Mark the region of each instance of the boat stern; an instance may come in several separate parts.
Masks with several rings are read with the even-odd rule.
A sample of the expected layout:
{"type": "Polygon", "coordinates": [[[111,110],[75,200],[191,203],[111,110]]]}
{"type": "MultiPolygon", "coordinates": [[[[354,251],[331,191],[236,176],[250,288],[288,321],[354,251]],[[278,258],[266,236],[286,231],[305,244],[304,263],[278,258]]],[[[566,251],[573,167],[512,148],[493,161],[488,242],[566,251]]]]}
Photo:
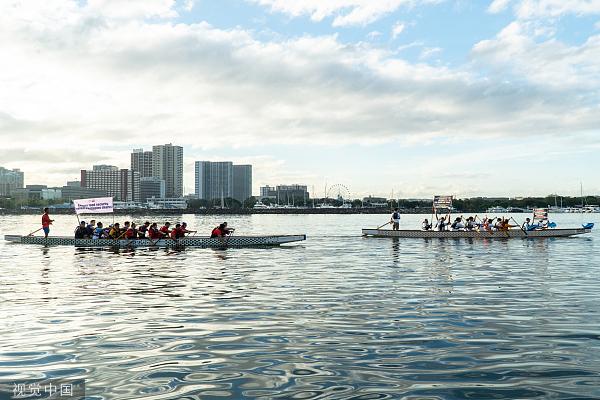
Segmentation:
{"type": "Polygon", "coordinates": [[[22,241],[22,236],[20,235],[5,235],[4,238],[5,241],[16,243],[21,243],[22,241]]]}

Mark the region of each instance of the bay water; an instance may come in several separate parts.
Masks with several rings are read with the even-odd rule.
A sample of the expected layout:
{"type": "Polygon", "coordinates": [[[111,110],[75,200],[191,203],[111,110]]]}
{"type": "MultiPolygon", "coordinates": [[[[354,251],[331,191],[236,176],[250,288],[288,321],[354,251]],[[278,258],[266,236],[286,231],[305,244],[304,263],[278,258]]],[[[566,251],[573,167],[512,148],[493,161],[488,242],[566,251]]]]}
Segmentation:
{"type": "MultiPolygon", "coordinates": [[[[361,228],[380,226],[390,218],[385,215],[281,215],[207,216],[168,216],[116,217],[116,221],[184,221],[203,236],[224,219],[237,229],[235,235],[270,234],[307,234],[307,241],[274,248],[244,249],[187,249],[180,251],[160,249],[85,249],[13,244],[0,240],[0,382],[12,387],[14,383],[46,379],[84,379],[88,399],[491,399],[555,399],[600,398],[600,233],[563,239],[443,240],[362,238],[361,228]]],[[[0,234],[26,234],[40,227],[40,216],[2,216],[0,234]]],[[[560,228],[579,226],[584,222],[600,222],[600,214],[578,215],[553,215],[560,228]]],[[[71,235],[78,221],[72,216],[57,216],[50,235],[71,235]]],[[[417,229],[425,215],[405,215],[401,227],[417,229]]],[[[112,216],[96,217],[108,225],[112,216]]]]}

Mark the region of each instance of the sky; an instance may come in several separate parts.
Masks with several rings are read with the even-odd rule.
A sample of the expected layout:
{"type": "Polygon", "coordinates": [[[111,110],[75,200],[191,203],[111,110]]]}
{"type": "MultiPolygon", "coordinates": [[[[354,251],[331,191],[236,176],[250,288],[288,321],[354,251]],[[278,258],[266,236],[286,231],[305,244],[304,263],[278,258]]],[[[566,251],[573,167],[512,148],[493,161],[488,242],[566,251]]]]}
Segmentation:
{"type": "Polygon", "coordinates": [[[169,143],[184,146],[184,192],[193,193],[194,161],[205,160],[252,164],[254,193],[258,194],[260,185],[306,184],[314,195],[323,196],[326,187],[344,184],[355,198],[368,195],[425,199],[440,193],[463,197],[480,196],[579,195],[581,183],[586,194],[600,194],[600,0],[128,0],[3,0],[0,5],[0,167],[24,169],[26,184],[63,185],[96,163],[129,168],[131,149],[169,143]]]}

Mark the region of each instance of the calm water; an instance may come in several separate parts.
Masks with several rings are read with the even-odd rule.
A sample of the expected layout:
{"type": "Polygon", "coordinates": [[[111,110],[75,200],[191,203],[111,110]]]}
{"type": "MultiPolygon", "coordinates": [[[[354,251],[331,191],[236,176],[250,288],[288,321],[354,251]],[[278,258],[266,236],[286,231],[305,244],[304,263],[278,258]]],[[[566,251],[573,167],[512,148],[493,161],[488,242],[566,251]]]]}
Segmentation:
{"type": "MultiPolygon", "coordinates": [[[[116,251],[0,244],[0,381],[8,383],[44,378],[85,378],[89,399],[207,399],[216,398],[377,399],[441,399],[600,398],[600,233],[569,239],[490,241],[446,240],[404,240],[361,238],[360,228],[381,225],[387,216],[256,215],[227,218],[241,233],[308,233],[308,240],[297,245],[270,249],[188,250],[180,252],[157,250],[116,251]]],[[[30,232],[38,227],[38,216],[13,216],[0,220],[0,234],[30,232]]],[[[557,215],[554,219],[563,227],[599,221],[600,216],[557,215]]],[[[206,232],[223,218],[186,216],[182,219],[206,232]]],[[[76,222],[74,217],[58,216],[53,233],[71,233],[76,222]]],[[[404,216],[403,227],[417,227],[422,217],[404,216]]]]}

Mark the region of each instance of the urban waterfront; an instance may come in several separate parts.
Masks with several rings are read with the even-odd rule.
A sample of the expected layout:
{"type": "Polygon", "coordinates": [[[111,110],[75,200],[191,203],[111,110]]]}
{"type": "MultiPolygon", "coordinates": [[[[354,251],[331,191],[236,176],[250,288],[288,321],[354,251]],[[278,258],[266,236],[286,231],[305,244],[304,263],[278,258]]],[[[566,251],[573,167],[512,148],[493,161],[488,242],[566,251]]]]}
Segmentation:
{"type": "MultiPolygon", "coordinates": [[[[307,233],[308,240],[299,244],[267,249],[101,250],[15,245],[0,241],[0,317],[4,323],[0,333],[0,382],[10,385],[41,379],[84,379],[89,399],[201,399],[220,398],[435,399],[600,398],[600,295],[600,233],[566,239],[522,240],[406,240],[362,238],[360,228],[380,226],[388,220],[387,215],[202,215],[164,216],[150,215],[149,220],[182,220],[204,234],[224,219],[237,228],[236,235],[307,233]]],[[[39,215],[6,215],[0,223],[0,235],[31,232],[39,227],[39,215]]],[[[578,215],[551,215],[560,227],[580,226],[584,222],[599,222],[600,214],[578,215]]],[[[58,215],[51,234],[71,235],[76,223],[75,216],[58,215]]],[[[417,228],[427,215],[404,215],[402,228],[417,228]]],[[[520,222],[525,214],[513,214],[520,222]]]]}

